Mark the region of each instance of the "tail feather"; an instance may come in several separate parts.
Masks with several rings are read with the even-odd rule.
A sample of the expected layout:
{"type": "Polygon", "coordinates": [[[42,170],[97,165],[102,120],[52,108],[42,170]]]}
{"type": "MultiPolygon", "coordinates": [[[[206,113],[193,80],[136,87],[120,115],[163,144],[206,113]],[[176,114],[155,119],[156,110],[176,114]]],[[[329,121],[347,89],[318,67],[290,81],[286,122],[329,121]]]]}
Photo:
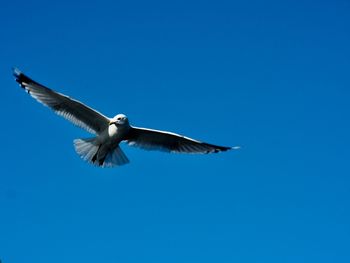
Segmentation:
{"type": "Polygon", "coordinates": [[[129,160],[119,146],[114,149],[110,150],[103,147],[97,142],[96,138],[91,138],[89,139],[78,139],[74,140],[74,146],[77,153],[81,158],[90,163],[97,166],[104,167],[111,167],[123,165],[129,163],[129,160]]]}
{"type": "Polygon", "coordinates": [[[125,164],[129,163],[129,161],[127,157],[119,146],[118,146],[112,151],[111,151],[108,153],[104,162],[106,166],[124,165],[125,164]]]}
{"type": "Polygon", "coordinates": [[[74,146],[77,153],[81,158],[87,161],[90,161],[95,154],[96,154],[98,150],[98,146],[96,143],[95,138],[92,138],[88,139],[78,139],[74,140],[74,146]]]}

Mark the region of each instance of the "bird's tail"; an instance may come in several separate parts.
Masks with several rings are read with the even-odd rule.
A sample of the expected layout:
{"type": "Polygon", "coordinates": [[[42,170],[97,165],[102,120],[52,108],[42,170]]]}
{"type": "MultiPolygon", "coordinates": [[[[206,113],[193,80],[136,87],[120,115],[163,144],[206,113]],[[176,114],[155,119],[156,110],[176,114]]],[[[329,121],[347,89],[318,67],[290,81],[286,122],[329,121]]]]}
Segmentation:
{"type": "Polygon", "coordinates": [[[129,163],[129,160],[119,146],[112,150],[106,149],[99,144],[96,138],[91,138],[87,139],[78,139],[74,140],[74,146],[77,153],[81,158],[90,163],[98,166],[105,167],[110,167],[123,165],[129,163]]]}
{"type": "Polygon", "coordinates": [[[104,166],[109,167],[118,166],[123,165],[129,163],[129,160],[125,154],[119,146],[118,146],[113,150],[108,152],[106,155],[104,162],[104,166]]]}
{"type": "Polygon", "coordinates": [[[74,144],[75,150],[80,157],[86,161],[93,163],[92,158],[97,154],[99,147],[98,142],[97,144],[96,138],[91,138],[87,139],[76,139],[74,140],[74,144]]]}

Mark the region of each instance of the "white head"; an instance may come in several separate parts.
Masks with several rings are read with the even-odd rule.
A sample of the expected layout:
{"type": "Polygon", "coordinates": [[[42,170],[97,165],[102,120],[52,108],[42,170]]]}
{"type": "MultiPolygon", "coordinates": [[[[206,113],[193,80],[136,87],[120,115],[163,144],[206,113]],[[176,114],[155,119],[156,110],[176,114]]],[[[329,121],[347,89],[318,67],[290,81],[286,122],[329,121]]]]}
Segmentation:
{"type": "Polygon", "coordinates": [[[129,125],[129,122],[127,116],[123,114],[119,114],[117,115],[111,119],[110,124],[110,125],[114,124],[118,126],[129,125]]]}

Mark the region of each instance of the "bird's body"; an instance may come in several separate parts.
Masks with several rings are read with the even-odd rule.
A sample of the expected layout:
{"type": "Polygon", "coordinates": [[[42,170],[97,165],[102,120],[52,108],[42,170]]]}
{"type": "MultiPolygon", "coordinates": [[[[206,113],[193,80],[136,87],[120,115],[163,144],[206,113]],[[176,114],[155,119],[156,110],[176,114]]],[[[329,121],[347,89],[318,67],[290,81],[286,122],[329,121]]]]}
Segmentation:
{"type": "Polygon", "coordinates": [[[75,146],[77,153],[81,155],[82,158],[90,160],[100,166],[111,166],[115,163],[121,165],[129,162],[126,157],[119,160],[117,158],[114,160],[106,160],[106,158],[110,153],[112,157],[117,157],[122,154],[122,150],[120,149],[119,145],[127,136],[131,128],[129,124],[125,115],[119,114],[111,119],[108,127],[97,135],[95,138],[88,139],[86,140],[78,139],[74,141],[75,146]],[[88,156],[79,150],[81,146],[85,146],[87,148],[91,150],[92,158],[89,154],[88,156]],[[119,121],[122,119],[124,122],[119,121]],[[117,154],[118,156],[112,156],[117,154]],[[117,150],[117,152],[114,151],[117,150]]]}
{"type": "Polygon", "coordinates": [[[174,133],[150,129],[131,126],[127,117],[123,114],[119,114],[112,118],[107,117],[82,103],[67,96],[54,91],[36,82],[15,68],[14,73],[17,82],[34,98],[60,115],[87,131],[96,135],[96,137],[85,139],[78,139],[74,140],[75,150],[81,158],[95,165],[102,167],[109,167],[121,165],[128,163],[129,161],[119,145],[123,140],[132,146],[136,146],[148,150],[160,150],[168,152],[187,153],[213,153],[239,148],[237,147],[227,147],[214,145],[202,142],[183,136],[174,133]]]}

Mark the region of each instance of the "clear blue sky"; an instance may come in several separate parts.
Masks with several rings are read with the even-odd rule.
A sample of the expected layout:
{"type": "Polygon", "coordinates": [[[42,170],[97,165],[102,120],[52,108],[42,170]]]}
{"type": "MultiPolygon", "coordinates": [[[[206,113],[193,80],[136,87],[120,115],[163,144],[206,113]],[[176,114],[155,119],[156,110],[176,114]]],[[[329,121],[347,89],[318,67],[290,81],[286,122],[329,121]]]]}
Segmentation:
{"type": "Polygon", "coordinates": [[[113,262],[264,262],[271,263],[292,262],[350,262],[350,166],[349,162],[350,66],[350,4],[347,0],[325,1],[173,1],[101,1],[94,2],[46,1],[2,1],[0,12],[0,71],[2,96],[0,202],[0,258],[3,263],[113,262]],[[173,155],[122,146],[131,161],[129,165],[114,169],[99,169],[80,160],[72,146],[72,139],[90,137],[88,133],[72,125],[35,101],[18,87],[11,74],[13,65],[52,88],[82,101],[109,116],[126,113],[133,125],[168,130],[220,145],[242,145],[242,150],[214,155],[173,155]]]}

